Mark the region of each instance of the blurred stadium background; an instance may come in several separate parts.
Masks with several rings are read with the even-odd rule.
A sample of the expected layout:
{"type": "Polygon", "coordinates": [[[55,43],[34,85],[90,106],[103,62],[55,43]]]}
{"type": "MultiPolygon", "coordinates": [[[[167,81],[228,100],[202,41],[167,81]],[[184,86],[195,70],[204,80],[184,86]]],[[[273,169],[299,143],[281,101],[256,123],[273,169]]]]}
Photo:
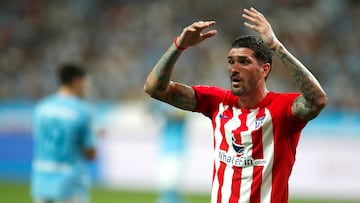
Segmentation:
{"type": "MultiPolygon", "coordinates": [[[[180,60],[175,71],[174,79],[189,84],[207,84],[228,87],[225,59],[230,43],[237,35],[249,33],[242,24],[241,12],[244,7],[254,6],[265,14],[279,38],[318,78],[329,96],[329,103],[323,113],[305,128],[298,148],[297,159],[290,182],[291,202],[360,202],[360,95],[358,89],[360,85],[360,1],[354,0],[221,0],[192,1],[158,0],[60,0],[20,0],[16,1],[0,0],[0,202],[22,203],[31,201],[28,187],[32,153],[31,116],[35,102],[41,97],[54,91],[57,87],[54,72],[58,64],[71,61],[83,63],[90,73],[87,98],[94,108],[95,119],[94,128],[100,133],[97,160],[89,165],[94,182],[92,193],[93,202],[136,202],[154,202],[156,194],[156,178],[157,146],[161,124],[149,111],[151,99],[144,94],[142,88],[146,76],[159,58],[185,26],[197,20],[217,20],[218,35],[194,48],[188,49],[180,60]]],[[[186,161],[188,166],[184,169],[181,189],[193,203],[208,202],[211,183],[212,162],[211,158],[212,142],[210,122],[199,114],[188,114],[187,119],[187,146],[186,161]]],[[[296,91],[294,84],[276,59],[268,83],[270,89],[277,91],[296,91]]]]}

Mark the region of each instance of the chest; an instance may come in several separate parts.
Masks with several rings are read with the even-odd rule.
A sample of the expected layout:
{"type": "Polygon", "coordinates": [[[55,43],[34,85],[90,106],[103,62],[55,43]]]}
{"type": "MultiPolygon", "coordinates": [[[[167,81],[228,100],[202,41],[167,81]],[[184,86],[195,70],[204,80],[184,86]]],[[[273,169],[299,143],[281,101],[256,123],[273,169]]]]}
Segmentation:
{"type": "Polygon", "coordinates": [[[228,148],[232,148],[235,153],[241,154],[253,148],[254,144],[263,142],[263,140],[268,139],[273,139],[273,116],[267,108],[247,109],[239,109],[234,107],[220,106],[219,111],[214,117],[214,130],[215,140],[218,144],[218,147],[228,151],[228,148]]]}

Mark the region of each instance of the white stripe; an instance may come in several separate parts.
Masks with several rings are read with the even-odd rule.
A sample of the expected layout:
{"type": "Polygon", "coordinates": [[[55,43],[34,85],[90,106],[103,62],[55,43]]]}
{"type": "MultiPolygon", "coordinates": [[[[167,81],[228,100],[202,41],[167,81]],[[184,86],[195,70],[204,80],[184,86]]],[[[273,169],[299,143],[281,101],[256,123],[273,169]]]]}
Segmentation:
{"type": "Polygon", "coordinates": [[[232,179],[234,171],[230,166],[226,165],[226,167],[224,173],[224,179],[223,186],[221,190],[222,196],[221,202],[229,202],[230,197],[232,190],[231,192],[232,179]]]}
{"type": "Polygon", "coordinates": [[[270,202],[271,197],[272,183],[272,170],[274,158],[274,138],[273,131],[272,118],[268,109],[265,109],[265,112],[266,118],[263,124],[262,129],[262,134],[264,135],[268,135],[262,137],[264,158],[267,162],[263,170],[262,178],[261,191],[261,202],[267,203],[270,202]]]}
{"type": "MultiPolygon", "coordinates": [[[[215,125],[216,125],[214,130],[215,148],[215,149],[219,149],[222,139],[222,135],[220,130],[221,124],[220,114],[222,114],[226,109],[227,108],[223,106],[221,102],[219,105],[219,111],[215,118],[215,125]]],[[[218,180],[217,171],[218,171],[220,166],[220,162],[219,158],[216,153],[217,151],[218,150],[214,150],[214,155],[215,173],[214,180],[212,186],[211,199],[211,203],[216,203],[217,201],[217,193],[219,188],[219,184],[218,180]]]]}
{"type": "Polygon", "coordinates": [[[217,179],[218,179],[217,174],[215,174],[214,181],[212,185],[211,199],[211,203],[217,203],[217,192],[219,187],[219,183],[217,179]]]}
{"type": "MultiPolygon", "coordinates": [[[[235,151],[232,147],[232,139],[233,135],[232,131],[236,129],[240,126],[241,122],[239,119],[239,115],[241,112],[239,109],[233,108],[233,116],[231,120],[224,125],[226,141],[229,146],[227,153],[230,156],[236,156],[236,152],[235,151]]],[[[227,165],[224,172],[224,180],[222,190],[221,189],[222,194],[222,198],[221,202],[229,202],[229,201],[231,194],[231,186],[232,188],[234,170],[231,166],[227,164],[227,165]]]]}
{"type": "MultiPolygon", "coordinates": [[[[243,156],[248,157],[252,157],[252,150],[253,146],[252,139],[252,131],[255,130],[255,126],[256,116],[258,112],[258,109],[254,109],[248,114],[247,119],[247,124],[248,130],[241,133],[241,135],[242,143],[247,146],[246,148],[243,156]]],[[[240,195],[241,201],[239,201],[239,203],[248,202],[250,201],[251,191],[251,187],[253,175],[253,168],[255,167],[244,167],[246,168],[242,168],[242,179],[240,189],[240,195]]]]}

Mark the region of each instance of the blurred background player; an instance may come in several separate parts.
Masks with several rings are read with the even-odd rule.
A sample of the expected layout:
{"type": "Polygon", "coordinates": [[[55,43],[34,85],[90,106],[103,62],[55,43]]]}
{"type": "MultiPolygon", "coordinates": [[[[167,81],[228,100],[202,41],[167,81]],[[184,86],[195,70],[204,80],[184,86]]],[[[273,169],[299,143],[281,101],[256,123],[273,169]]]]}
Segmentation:
{"type": "Polygon", "coordinates": [[[81,98],[84,94],[85,78],[85,71],[82,67],[71,64],[65,64],[58,69],[58,77],[61,85],[56,93],[45,98],[40,101],[37,106],[34,113],[34,151],[31,188],[31,193],[35,203],[84,203],[89,202],[88,191],[90,180],[85,167],[85,160],[90,160],[94,159],[96,154],[95,143],[91,130],[91,118],[89,110],[84,102],[81,98]]]}
{"type": "Polygon", "coordinates": [[[170,105],[158,102],[154,102],[151,109],[152,113],[157,117],[156,119],[162,123],[159,141],[158,166],[158,172],[157,176],[159,195],[156,203],[184,203],[184,198],[180,190],[180,187],[184,162],[184,155],[186,151],[186,135],[185,131],[186,125],[186,116],[185,111],[178,109],[174,110],[170,105]]]}

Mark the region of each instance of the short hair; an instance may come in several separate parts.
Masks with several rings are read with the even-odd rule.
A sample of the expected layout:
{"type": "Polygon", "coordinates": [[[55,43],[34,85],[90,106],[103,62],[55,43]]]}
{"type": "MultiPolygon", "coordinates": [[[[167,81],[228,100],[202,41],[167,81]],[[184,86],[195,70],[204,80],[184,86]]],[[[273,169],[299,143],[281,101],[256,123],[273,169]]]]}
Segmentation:
{"type": "Polygon", "coordinates": [[[272,59],[273,53],[259,36],[253,35],[244,35],[236,38],[234,42],[231,44],[231,48],[240,48],[245,47],[243,48],[248,48],[254,51],[256,59],[264,63],[268,63],[272,66],[272,59]]]}
{"type": "Polygon", "coordinates": [[[81,78],[85,77],[86,73],[86,72],[81,66],[73,64],[64,64],[60,66],[58,70],[58,78],[61,85],[68,85],[72,83],[74,79],[79,78],[81,78]]]}

